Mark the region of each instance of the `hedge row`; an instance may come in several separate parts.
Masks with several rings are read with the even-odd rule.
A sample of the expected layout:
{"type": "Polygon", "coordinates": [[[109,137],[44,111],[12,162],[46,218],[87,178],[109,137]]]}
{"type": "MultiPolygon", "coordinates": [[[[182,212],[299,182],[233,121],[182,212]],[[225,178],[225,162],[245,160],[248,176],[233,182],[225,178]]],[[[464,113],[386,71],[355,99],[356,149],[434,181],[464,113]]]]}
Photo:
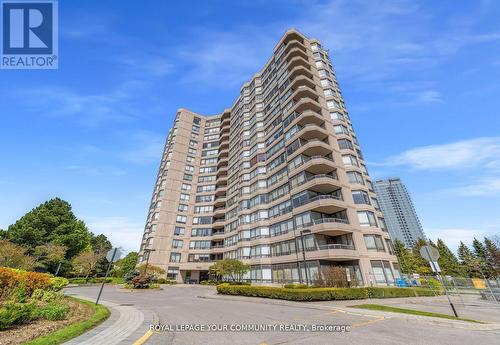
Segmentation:
{"type": "Polygon", "coordinates": [[[219,294],[248,296],[249,297],[257,297],[298,301],[315,301],[338,300],[351,300],[371,298],[413,297],[420,296],[434,296],[433,290],[421,288],[406,288],[386,287],[388,288],[374,287],[346,288],[284,288],[260,286],[240,286],[225,284],[217,285],[217,290],[219,294]]]}

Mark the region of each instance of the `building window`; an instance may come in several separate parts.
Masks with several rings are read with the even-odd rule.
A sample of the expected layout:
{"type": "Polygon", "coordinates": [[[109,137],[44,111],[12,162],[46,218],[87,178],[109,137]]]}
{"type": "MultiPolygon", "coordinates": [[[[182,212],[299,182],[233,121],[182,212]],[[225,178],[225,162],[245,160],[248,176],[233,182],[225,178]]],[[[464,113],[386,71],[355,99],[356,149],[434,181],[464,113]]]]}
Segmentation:
{"type": "Polygon", "coordinates": [[[353,190],[352,193],[353,200],[355,204],[365,204],[370,205],[370,199],[368,193],[364,191],[360,190],[353,190]]]}
{"type": "Polygon", "coordinates": [[[339,139],[338,142],[339,148],[342,149],[348,149],[353,150],[353,145],[351,141],[347,139],[339,139]]]}
{"type": "Polygon", "coordinates": [[[172,242],[172,248],[182,248],[183,244],[183,240],[175,239],[172,242]]]}
{"type": "Polygon", "coordinates": [[[367,250],[372,251],[385,252],[385,250],[382,238],[380,235],[364,235],[364,239],[367,250]]]}
{"type": "Polygon", "coordinates": [[[179,273],[179,267],[168,267],[167,272],[167,279],[174,280],[176,280],[179,273]]]}
{"type": "Polygon", "coordinates": [[[348,179],[349,183],[354,184],[360,184],[364,185],[365,184],[364,181],[362,174],[356,171],[348,171],[347,174],[348,179]]]}
{"type": "Polygon", "coordinates": [[[183,176],[183,179],[187,181],[192,181],[193,179],[193,175],[185,173],[183,176]]]}
{"type": "Polygon", "coordinates": [[[178,215],[176,218],[176,222],[179,223],[185,224],[187,220],[187,216],[182,215],[178,215]]]}
{"type": "Polygon", "coordinates": [[[180,262],[181,260],[181,253],[177,253],[173,252],[170,255],[170,262],[180,262]]]}
{"type": "Polygon", "coordinates": [[[174,235],[181,236],[179,235],[184,235],[185,231],[186,230],[182,227],[176,227],[175,226],[174,235]]]}
{"type": "Polygon", "coordinates": [[[181,192],[180,196],[180,200],[183,201],[189,201],[190,196],[187,194],[182,194],[181,192]]]}
{"type": "Polygon", "coordinates": [[[352,155],[342,155],[342,160],[345,166],[359,166],[358,162],[356,157],[352,155]]]}
{"type": "Polygon", "coordinates": [[[388,232],[387,226],[384,218],[378,218],[378,222],[380,229],[382,229],[384,232],[388,232]]]}
{"type": "Polygon", "coordinates": [[[187,212],[188,210],[188,205],[184,204],[179,204],[178,207],[178,211],[183,212],[187,212]]]}
{"type": "Polygon", "coordinates": [[[185,191],[190,191],[191,189],[191,185],[183,183],[181,187],[182,190],[185,191]]]}
{"type": "Polygon", "coordinates": [[[377,224],[375,218],[374,213],[369,211],[358,211],[357,213],[360,226],[377,226],[377,224]]]}

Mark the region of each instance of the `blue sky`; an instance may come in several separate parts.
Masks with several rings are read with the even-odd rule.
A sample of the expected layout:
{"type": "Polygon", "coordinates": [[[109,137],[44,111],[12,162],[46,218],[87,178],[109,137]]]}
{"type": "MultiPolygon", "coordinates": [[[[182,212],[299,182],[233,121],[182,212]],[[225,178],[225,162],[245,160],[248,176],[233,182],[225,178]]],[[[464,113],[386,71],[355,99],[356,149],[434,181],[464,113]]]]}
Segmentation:
{"type": "Polygon", "coordinates": [[[330,52],[344,96],[373,179],[399,175],[407,185],[426,232],[432,240],[439,236],[454,248],[460,239],[470,243],[472,238],[500,234],[500,21],[500,3],[496,1],[236,1],[200,1],[177,3],[163,1],[125,2],[88,0],[84,2],[60,1],[59,70],[0,70],[0,228],[5,228],[33,207],[51,197],[59,196],[71,202],[78,217],[84,219],[92,231],[105,234],[116,244],[130,251],[138,248],[164,140],[177,109],[182,107],[206,114],[216,114],[233,103],[242,84],[264,65],[282,34],[292,26],[307,35],[320,39],[330,52]]]}

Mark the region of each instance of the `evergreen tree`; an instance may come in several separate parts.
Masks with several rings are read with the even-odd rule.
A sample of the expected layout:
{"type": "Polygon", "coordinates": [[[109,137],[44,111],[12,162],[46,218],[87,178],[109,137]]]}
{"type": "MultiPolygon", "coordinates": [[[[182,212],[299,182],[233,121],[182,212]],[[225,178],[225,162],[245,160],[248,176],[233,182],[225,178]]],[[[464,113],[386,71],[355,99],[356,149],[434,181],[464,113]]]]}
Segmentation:
{"type": "Polygon", "coordinates": [[[460,260],[460,265],[462,266],[462,270],[467,276],[472,277],[479,277],[480,273],[478,272],[476,267],[477,259],[472,251],[461,241],[458,250],[458,257],[460,260]]]}
{"type": "Polygon", "coordinates": [[[500,277],[500,250],[496,244],[491,240],[487,238],[484,238],[484,242],[487,253],[487,261],[489,277],[496,278],[500,277]]]}
{"type": "Polygon", "coordinates": [[[420,249],[424,246],[428,244],[427,243],[424,239],[418,239],[414,244],[412,251],[412,254],[414,258],[417,267],[416,272],[423,275],[430,275],[432,274],[432,270],[428,261],[421,257],[420,253],[420,249]]]}
{"type": "Polygon", "coordinates": [[[438,263],[441,269],[443,275],[457,276],[461,276],[461,271],[459,262],[455,255],[451,251],[442,240],[438,238],[436,246],[440,255],[439,260],[438,258],[438,263]]]}
{"type": "Polygon", "coordinates": [[[91,236],[84,222],[76,218],[71,209],[71,205],[67,202],[58,198],[54,198],[40,205],[20,218],[15,224],[8,226],[7,235],[10,241],[23,246],[27,248],[28,254],[32,255],[36,247],[50,243],[56,245],[63,246],[67,249],[65,257],[69,260],[83,250],[87,248],[91,245],[91,236]]]}
{"type": "Polygon", "coordinates": [[[394,250],[399,262],[401,272],[407,274],[411,274],[417,272],[417,266],[414,258],[411,252],[405,247],[404,243],[397,239],[393,243],[394,250]]]}
{"type": "Polygon", "coordinates": [[[475,255],[480,259],[486,261],[487,257],[487,251],[485,247],[480,241],[475,238],[474,239],[472,244],[474,251],[475,255]]]}

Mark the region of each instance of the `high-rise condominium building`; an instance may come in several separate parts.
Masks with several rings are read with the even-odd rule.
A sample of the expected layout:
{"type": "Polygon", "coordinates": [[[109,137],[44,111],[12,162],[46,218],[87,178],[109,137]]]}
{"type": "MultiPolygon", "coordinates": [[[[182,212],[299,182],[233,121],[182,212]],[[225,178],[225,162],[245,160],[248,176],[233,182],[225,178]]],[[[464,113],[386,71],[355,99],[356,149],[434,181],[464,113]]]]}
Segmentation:
{"type": "Polygon", "coordinates": [[[252,270],[244,277],[256,283],[303,282],[320,279],[330,266],[341,266],[349,270],[353,281],[359,285],[392,284],[399,275],[399,268],[391,247],[390,239],[349,117],[328,54],[317,40],[307,38],[295,30],[288,30],[278,43],[268,63],[248,82],[243,85],[233,106],[214,116],[204,116],[185,109],[179,109],[165,145],[140,250],[140,261],[145,262],[149,253],[149,263],[165,268],[169,278],[187,282],[198,282],[209,278],[209,266],[221,259],[236,258],[250,265],[252,270]]]}
{"type": "Polygon", "coordinates": [[[395,240],[397,239],[404,243],[408,248],[412,248],[415,241],[419,239],[425,239],[425,235],[409,194],[405,186],[398,177],[384,180],[378,180],[374,182],[375,191],[379,198],[379,203],[384,215],[390,235],[395,240]]]}

